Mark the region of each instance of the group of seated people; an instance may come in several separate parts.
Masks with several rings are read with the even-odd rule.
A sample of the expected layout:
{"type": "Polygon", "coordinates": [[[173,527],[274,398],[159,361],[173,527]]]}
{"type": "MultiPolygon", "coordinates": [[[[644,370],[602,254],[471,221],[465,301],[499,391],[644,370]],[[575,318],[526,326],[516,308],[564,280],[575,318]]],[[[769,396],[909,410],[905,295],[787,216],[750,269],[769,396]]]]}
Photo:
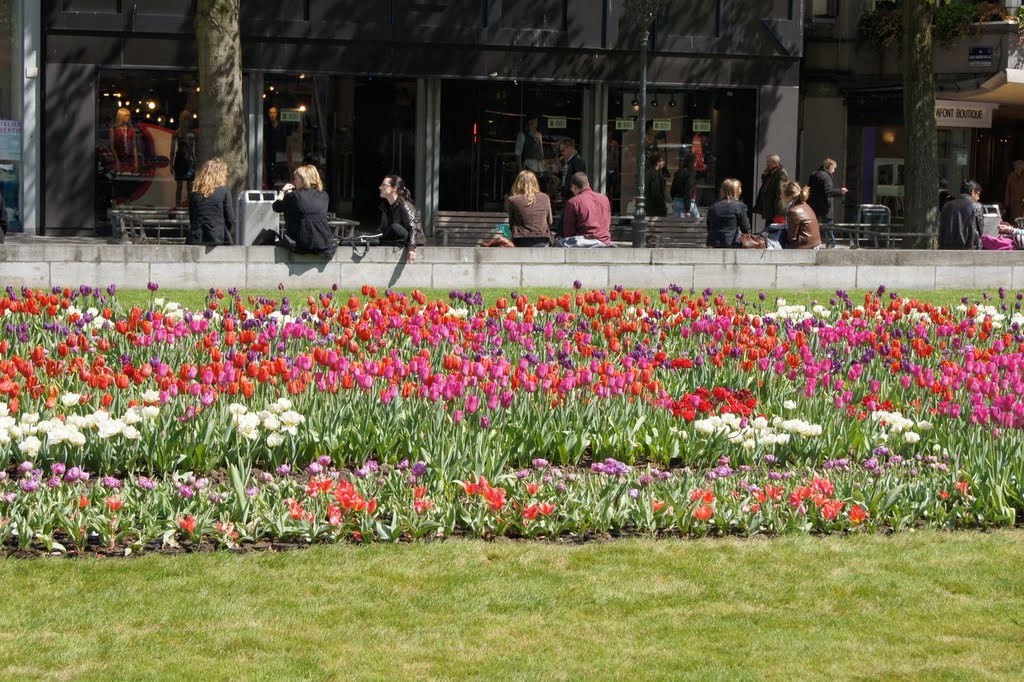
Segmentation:
{"type": "MultiPolygon", "coordinates": [[[[337,240],[329,221],[328,211],[329,199],[317,168],[311,164],[296,168],[291,182],[281,188],[272,207],[275,212],[283,214],[285,221],[284,232],[266,230],[256,237],[256,243],[281,245],[299,253],[315,254],[331,259],[337,250],[337,240]]],[[[188,205],[189,221],[186,244],[197,245],[217,245],[232,244],[235,225],[235,215],[227,182],[227,165],[220,157],[205,162],[198,172],[188,205]]],[[[385,176],[380,187],[380,242],[403,246],[407,250],[409,263],[416,260],[416,247],[424,243],[423,234],[412,197],[402,178],[396,175],[385,176]]]]}
{"type": "MultiPolygon", "coordinates": [[[[784,214],[773,218],[762,234],[765,240],[764,248],[779,249],[816,249],[822,246],[821,232],[817,216],[808,203],[809,189],[794,182],[788,182],[782,188],[782,199],[784,214]]],[[[752,233],[746,205],[740,199],[743,190],[740,181],[735,179],[727,179],[721,184],[719,201],[709,207],[707,215],[707,246],[717,248],[738,248],[742,246],[742,235],[748,235],[752,233]]]]}

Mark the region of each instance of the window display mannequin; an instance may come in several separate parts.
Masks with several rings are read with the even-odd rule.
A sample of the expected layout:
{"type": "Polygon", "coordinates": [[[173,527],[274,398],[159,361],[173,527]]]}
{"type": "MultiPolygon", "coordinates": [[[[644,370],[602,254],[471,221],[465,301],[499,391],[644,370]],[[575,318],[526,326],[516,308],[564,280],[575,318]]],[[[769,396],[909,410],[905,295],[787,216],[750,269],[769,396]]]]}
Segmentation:
{"type": "Polygon", "coordinates": [[[519,166],[519,170],[529,170],[539,176],[544,170],[543,136],[539,129],[539,116],[531,116],[527,122],[527,128],[519,132],[517,138],[515,146],[515,153],[519,166]]]}
{"type": "Polygon", "coordinates": [[[110,146],[115,158],[115,172],[122,174],[128,173],[135,174],[139,173],[139,166],[138,151],[135,138],[136,130],[131,118],[131,113],[129,109],[122,107],[117,110],[115,121],[110,130],[110,146]]]}
{"type": "Polygon", "coordinates": [[[288,133],[286,126],[279,120],[279,109],[275,106],[271,106],[267,112],[267,122],[265,126],[264,139],[265,152],[266,180],[268,187],[275,187],[280,183],[287,182],[289,175],[286,157],[286,149],[288,133]]]}
{"type": "Polygon", "coordinates": [[[180,206],[187,202],[189,196],[192,192],[196,169],[196,133],[193,126],[193,119],[191,110],[185,109],[180,113],[178,130],[172,135],[171,148],[172,169],[176,183],[175,205],[180,206]],[[183,199],[182,190],[188,187],[183,199]]]}

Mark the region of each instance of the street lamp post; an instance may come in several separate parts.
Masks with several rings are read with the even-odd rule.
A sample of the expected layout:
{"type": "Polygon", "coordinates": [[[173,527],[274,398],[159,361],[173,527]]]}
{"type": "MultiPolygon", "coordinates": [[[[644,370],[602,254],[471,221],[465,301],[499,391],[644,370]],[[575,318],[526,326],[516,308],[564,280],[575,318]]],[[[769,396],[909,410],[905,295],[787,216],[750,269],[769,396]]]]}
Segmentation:
{"type": "Polygon", "coordinates": [[[645,209],[646,171],[646,141],[645,137],[647,114],[647,59],[649,40],[649,30],[653,16],[653,12],[647,11],[641,24],[641,32],[640,55],[641,66],[638,132],[637,176],[632,227],[632,244],[634,248],[643,248],[646,243],[646,218],[645,209]]]}

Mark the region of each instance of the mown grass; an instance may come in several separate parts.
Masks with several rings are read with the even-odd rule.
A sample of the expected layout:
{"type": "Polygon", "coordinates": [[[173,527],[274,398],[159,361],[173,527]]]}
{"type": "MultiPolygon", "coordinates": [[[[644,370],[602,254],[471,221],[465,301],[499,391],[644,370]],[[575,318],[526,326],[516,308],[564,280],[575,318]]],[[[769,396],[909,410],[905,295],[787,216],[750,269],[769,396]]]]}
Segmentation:
{"type": "Polygon", "coordinates": [[[1017,677],[1024,667],[1024,530],[989,533],[908,533],[892,536],[790,537],[768,540],[628,540],[580,545],[509,542],[453,541],[411,545],[335,546],[281,554],[148,556],[132,560],[0,560],[0,623],[0,676],[6,679],[57,677],[76,679],[393,679],[422,678],[559,679],[965,679],[1017,677]]]}
{"type": "MultiPolygon", "coordinates": [[[[177,302],[191,309],[200,308],[205,305],[207,294],[205,290],[161,290],[152,294],[146,290],[122,290],[117,293],[118,300],[125,306],[146,305],[153,297],[177,302]]],[[[973,302],[982,301],[985,292],[981,290],[945,290],[935,291],[913,290],[901,290],[896,293],[907,298],[914,298],[940,305],[958,305],[963,297],[973,302]]],[[[835,290],[806,290],[766,289],[766,307],[773,309],[776,298],[783,298],[790,304],[810,305],[817,302],[825,305],[836,296],[835,290]]],[[[286,295],[293,304],[303,304],[308,296],[322,293],[322,289],[257,289],[240,291],[244,301],[251,296],[279,300],[286,295]]],[[[571,280],[567,280],[565,288],[520,288],[515,291],[535,301],[539,295],[558,296],[573,290],[571,280]]],[[[714,291],[733,302],[737,293],[743,293],[748,306],[757,307],[759,289],[721,289],[714,291]]],[[[500,297],[508,297],[512,289],[481,289],[485,303],[490,306],[500,297]]],[[[429,298],[448,301],[450,290],[426,289],[422,292],[429,298]]],[[[862,302],[867,291],[850,289],[846,291],[853,301],[862,302]]],[[[361,291],[341,289],[334,295],[342,301],[347,300],[350,293],[360,295],[361,291]]],[[[998,300],[998,292],[987,292],[992,299],[998,300]]],[[[659,290],[651,289],[647,293],[656,296],[659,290]]],[[[1015,301],[1013,297],[1015,292],[1011,292],[1009,299],[1015,301]]],[[[385,289],[381,287],[377,291],[382,294],[385,289]]]]}

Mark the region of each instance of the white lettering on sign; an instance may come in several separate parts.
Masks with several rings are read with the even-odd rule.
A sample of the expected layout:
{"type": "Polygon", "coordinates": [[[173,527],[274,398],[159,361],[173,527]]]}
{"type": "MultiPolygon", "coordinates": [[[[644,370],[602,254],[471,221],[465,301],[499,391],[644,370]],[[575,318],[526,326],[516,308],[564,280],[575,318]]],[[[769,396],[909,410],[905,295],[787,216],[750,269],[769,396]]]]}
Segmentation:
{"type": "Polygon", "coordinates": [[[992,122],[992,111],[995,105],[984,103],[971,103],[941,100],[936,100],[935,115],[938,127],[951,128],[961,127],[980,128],[991,128],[992,122]]]}

